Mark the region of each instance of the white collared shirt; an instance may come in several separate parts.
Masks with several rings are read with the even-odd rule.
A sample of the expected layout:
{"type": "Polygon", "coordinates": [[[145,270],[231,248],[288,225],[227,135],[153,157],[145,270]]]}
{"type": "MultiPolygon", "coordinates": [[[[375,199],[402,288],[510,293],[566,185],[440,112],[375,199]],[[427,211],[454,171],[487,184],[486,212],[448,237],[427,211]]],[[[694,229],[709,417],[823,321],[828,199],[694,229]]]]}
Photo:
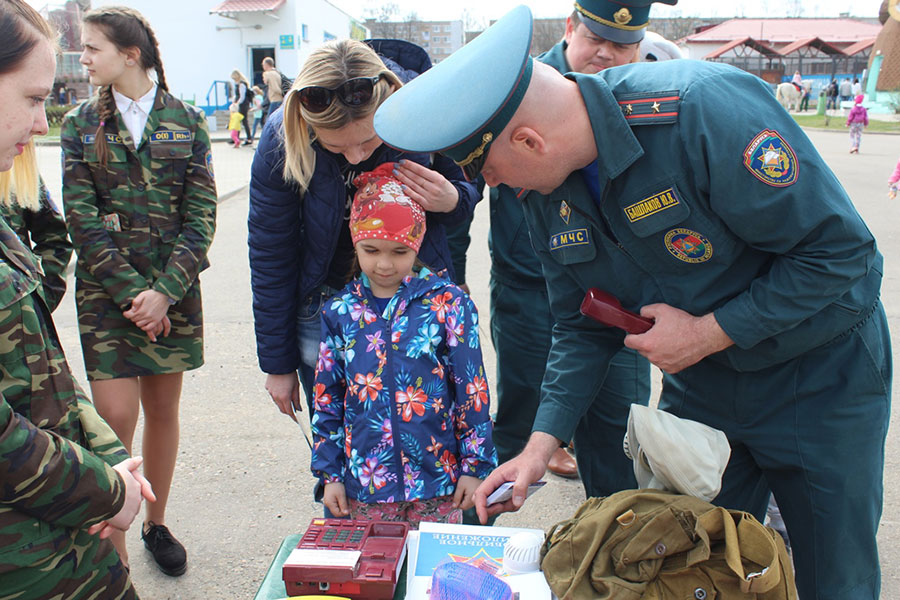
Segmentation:
{"type": "Polygon", "coordinates": [[[143,96],[137,100],[133,100],[120,93],[113,86],[112,91],[117,108],[120,113],[127,128],[131,135],[135,148],[139,147],[142,137],[145,128],[156,97],[157,87],[155,82],[151,89],[143,96]]]}

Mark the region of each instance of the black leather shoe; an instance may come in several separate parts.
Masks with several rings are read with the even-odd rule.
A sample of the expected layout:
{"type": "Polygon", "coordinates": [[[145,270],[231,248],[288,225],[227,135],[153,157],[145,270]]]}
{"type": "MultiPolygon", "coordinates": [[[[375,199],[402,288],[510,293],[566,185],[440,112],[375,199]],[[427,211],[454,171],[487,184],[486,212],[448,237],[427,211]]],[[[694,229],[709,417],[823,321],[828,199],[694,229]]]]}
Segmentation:
{"type": "Polygon", "coordinates": [[[142,531],[141,537],[145,546],[152,554],[160,570],[165,574],[173,577],[182,575],[187,570],[186,552],[184,546],[174,538],[166,526],[156,524],[150,520],[147,525],[147,529],[142,531]]]}
{"type": "Polygon", "coordinates": [[[243,145],[251,145],[253,144],[253,140],[245,140],[243,143],[243,145]]]}

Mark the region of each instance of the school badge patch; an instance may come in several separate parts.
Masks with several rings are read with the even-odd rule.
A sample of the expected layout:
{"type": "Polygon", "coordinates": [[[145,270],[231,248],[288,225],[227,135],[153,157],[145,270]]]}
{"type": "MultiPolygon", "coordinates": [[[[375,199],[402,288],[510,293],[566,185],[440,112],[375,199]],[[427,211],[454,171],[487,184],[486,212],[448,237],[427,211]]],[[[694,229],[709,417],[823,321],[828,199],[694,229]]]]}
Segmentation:
{"type": "Polygon", "coordinates": [[[676,228],[667,232],[664,239],[665,245],[668,250],[673,256],[682,261],[694,264],[705,262],[710,259],[713,253],[713,248],[711,242],[704,236],[692,230],[680,228],[676,228]]]}
{"type": "Polygon", "coordinates": [[[746,168],[759,180],[771,186],[778,187],[786,187],[796,182],[799,168],[796,155],[790,145],[776,131],[766,129],[756,135],[743,152],[743,162],[746,168]]]}
{"type": "Polygon", "coordinates": [[[211,151],[208,151],[206,157],[206,166],[209,174],[211,178],[214,178],[213,161],[212,155],[211,151]]]}
{"type": "Polygon", "coordinates": [[[569,205],[563,200],[560,204],[559,215],[563,221],[568,225],[571,213],[571,209],[569,205]]]}

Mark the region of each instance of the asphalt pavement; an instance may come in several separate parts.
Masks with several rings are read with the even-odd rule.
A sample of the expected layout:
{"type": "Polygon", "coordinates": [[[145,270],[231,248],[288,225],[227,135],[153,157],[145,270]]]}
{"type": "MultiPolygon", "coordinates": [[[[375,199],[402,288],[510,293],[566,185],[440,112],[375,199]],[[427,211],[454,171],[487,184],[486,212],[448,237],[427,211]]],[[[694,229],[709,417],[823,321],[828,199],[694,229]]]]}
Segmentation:
{"type": "MultiPolygon", "coordinates": [[[[189,563],[187,574],[173,579],[159,572],[141,543],[137,523],[128,534],[131,572],[143,600],[222,598],[226,600],[252,599],[283,537],[304,531],[310,519],[321,514],[321,506],[311,502],[313,479],[309,471],[309,451],[298,426],[279,413],[263,389],[264,379],[256,360],[246,239],[247,187],[253,150],[216,142],[213,155],[220,201],[216,236],[210,252],[211,267],[201,275],[204,306],[206,365],[185,375],[181,417],[181,443],[166,523],[187,548],[189,563]]],[[[892,332],[900,331],[900,267],[894,260],[900,253],[900,200],[888,201],[886,182],[900,155],[900,136],[864,134],[859,155],[848,155],[848,134],[810,131],[810,137],[847,190],[878,241],[886,262],[882,293],[892,332]]],[[[879,534],[884,598],[900,598],[900,437],[894,419],[888,436],[883,517],[879,534]]],[[[580,483],[548,475],[548,485],[529,499],[520,512],[501,516],[499,525],[547,528],[571,515],[584,498],[580,483]]],[[[490,262],[487,246],[489,207],[483,201],[476,210],[467,270],[473,297],[481,312],[480,324],[487,373],[492,374],[496,365],[489,334],[488,286],[490,262]]],[[[87,390],[78,338],[70,269],[68,294],[53,316],[75,375],[87,390]]],[[[60,201],[59,147],[43,146],[39,148],[42,172],[56,202],[60,201]]],[[[654,390],[658,390],[659,373],[654,374],[654,390]]],[[[137,432],[135,454],[141,453],[137,432]]]]}

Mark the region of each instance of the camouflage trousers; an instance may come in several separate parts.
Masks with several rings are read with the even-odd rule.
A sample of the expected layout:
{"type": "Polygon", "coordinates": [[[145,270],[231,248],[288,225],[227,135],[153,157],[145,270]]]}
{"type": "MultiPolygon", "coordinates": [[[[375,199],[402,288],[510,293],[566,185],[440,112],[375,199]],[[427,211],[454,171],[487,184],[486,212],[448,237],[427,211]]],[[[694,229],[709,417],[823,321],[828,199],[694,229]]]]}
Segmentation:
{"type": "Polygon", "coordinates": [[[0,563],[0,600],[137,600],[138,596],[126,571],[110,541],[103,540],[82,530],[77,532],[65,549],[38,564],[4,572],[0,563]]]}

